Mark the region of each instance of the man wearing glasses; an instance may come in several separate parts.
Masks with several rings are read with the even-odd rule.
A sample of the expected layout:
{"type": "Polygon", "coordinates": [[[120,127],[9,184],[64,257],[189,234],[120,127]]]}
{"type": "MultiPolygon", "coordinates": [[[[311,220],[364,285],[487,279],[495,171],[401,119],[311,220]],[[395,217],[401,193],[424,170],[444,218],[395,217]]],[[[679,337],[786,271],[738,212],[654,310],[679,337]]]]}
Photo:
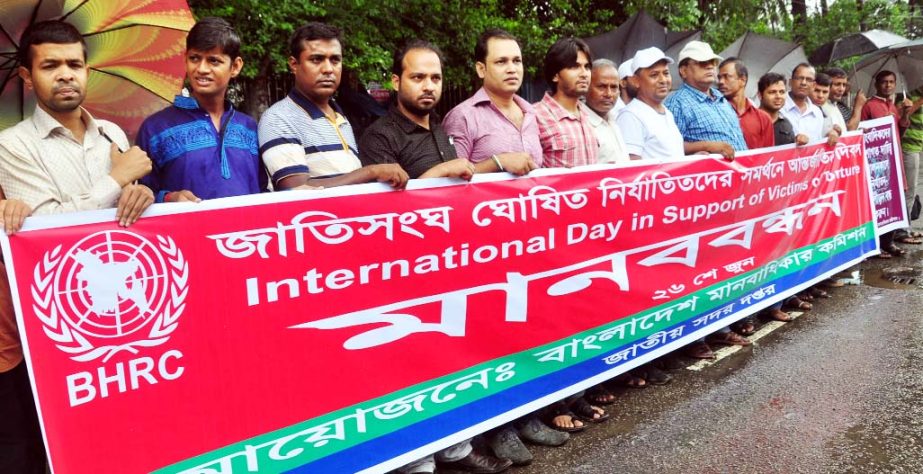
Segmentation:
{"type": "MultiPolygon", "coordinates": [[[[825,118],[823,112],[810,99],[810,95],[813,91],[815,82],[815,69],[807,63],[801,63],[794,68],[789,84],[790,90],[783,107],[780,111],[781,115],[790,121],[796,134],[805,134],[811,143],[824,138],[824,128],[825,118]]],[[[836,133],[833,129],[830,134],[836,133]]]]}

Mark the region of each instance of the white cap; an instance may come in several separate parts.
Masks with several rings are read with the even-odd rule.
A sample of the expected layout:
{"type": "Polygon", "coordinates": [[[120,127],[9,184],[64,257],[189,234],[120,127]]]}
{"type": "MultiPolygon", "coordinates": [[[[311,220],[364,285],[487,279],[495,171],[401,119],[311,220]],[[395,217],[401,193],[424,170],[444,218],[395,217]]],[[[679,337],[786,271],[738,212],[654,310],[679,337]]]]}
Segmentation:
{"type": "Polygon", "coordinates": [[[618,67],[618,72],[620,79],[624,79],[632,75],[632,71],[631,67],[632,59],[628,59],[622,63],[618,67]]]}
{"type": "Polygon", "coordinates": [[[694,40],[687,43],[679,53],[678,60],[680,63],[685,59],[691,59],[700,62],[715,61],[713,60],[722,61],[723,59],[720,55],[715,54],[710,45],[701,41],[694,40]]]}
{"type": "Polygon", "coordinates": [[[631,62],[631,73],[634,74],[640,69],[650,67],[659,62],[664,61],[668,64],[675,63],[671,58],[667,57],[663,51],[656,47],[650,47],[636,52],[631,62]]]}

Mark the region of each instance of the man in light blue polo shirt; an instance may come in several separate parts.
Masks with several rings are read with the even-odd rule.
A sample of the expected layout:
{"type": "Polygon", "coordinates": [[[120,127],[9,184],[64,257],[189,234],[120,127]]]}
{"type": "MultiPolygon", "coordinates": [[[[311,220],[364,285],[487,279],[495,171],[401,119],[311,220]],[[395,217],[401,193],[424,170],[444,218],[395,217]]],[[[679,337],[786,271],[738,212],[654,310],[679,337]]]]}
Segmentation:
{"type": "Polygon", "coordinates": [[[350,124],[332,98],[340,82],[342,71],[342,49],[339,28],[312,21],[294,31],[290,44],[292,54],[288,61],[290,69],[295,77],[295,86],[286,98],[273,105],[262,115],[258,130],[260,153],[276,189],[291,189],[307,185],[329,187],[378,181],[387,183],[398,189],[404,188],[408,179],[407,173],[397,164],[379,164],[362,167],[358,158],[358,147],[350,124]]]}
{"type": "Polygon", "coordinates": [[[700,41],[690,41],[681,51],[678,58],[679,72],[683,80],[683,86],[663,103],[672,112],[676,123],[684,139],[684,150],[687,155],[703,152],[720,154],[727,159],[733,159],[735,151],[745,151],[747,147],[736,113],[726,99],[715,87],[717,79],[718,63],[723,59],[716,54],[708,44],[700,41]]]}

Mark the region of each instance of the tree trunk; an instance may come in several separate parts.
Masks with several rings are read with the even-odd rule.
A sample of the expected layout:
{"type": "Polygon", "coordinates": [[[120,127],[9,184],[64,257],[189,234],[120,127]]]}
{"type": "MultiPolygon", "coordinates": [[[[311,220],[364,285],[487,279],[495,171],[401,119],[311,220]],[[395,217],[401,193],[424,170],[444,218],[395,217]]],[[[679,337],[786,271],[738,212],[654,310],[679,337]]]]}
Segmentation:
{"type": "Polygon", "coordinates": [[[856,4],[859,21],[859,28],[860,32],[868,31],[867,23],[864,11],[864,0],[856,0],[856,4]]]}
{"type": "Polygon", "coordinates": [[[268,75],[262,74],[247,81],[247,86],[245,90],[244,111],[246,113],[258,121],[261,115],[270,105],[270,100],[268,86],[268,75]]]}
{"type": "Polygon", "coordinates": [[[828,13],[828,0],[821,0],[820,4],[821,8],[822,15],[826,16],[828,13]]]}
{"type": "Polygon", "coordinates": [[[799,43],[803,41],[805,37],[805,30],[807,27],[807,7],[806,0],[792,0],[791,5],[791,10],[793,18],[795,34],[793,38],[796,43],[799,43]]]}

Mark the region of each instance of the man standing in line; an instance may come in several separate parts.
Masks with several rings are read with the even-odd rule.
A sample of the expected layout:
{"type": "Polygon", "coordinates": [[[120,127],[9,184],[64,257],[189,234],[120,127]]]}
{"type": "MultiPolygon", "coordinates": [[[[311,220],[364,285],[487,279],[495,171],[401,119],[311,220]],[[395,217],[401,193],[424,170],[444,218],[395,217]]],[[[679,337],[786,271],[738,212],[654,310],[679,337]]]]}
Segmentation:
{"type": "Polygon", "coordinates": [[[240,40],[235,30],[223,19],[210,17],[199,20],[187,34],[185,60],[186,74],[191,96],[178,95],[171,106],[147,118],[143,123],[138,134],[137,145],[152,157],[154,170],[141,181],[154,191],[157,202],[199,201],[199,200],[258,193],[267,190],[267,179],[258,152],[256,123],[251,117],[234,109],[226,97],[229,81],[240,73],[243,63],[240,53],[240,40]]]}
{"type": "Polygon", "coordinates": [[[839,135],[846,132],[846,124],[841,113],[838,108],[829,101],[829,94],[832,82],[831,77],[823,73],[817,73],[813,90],[810,96],[811,101],[821,109],[825,117],[824,134],[828,134],[832,130],[836,130],[839,135]]]}
{"type": "MultiPolygon", "coordinates": [[[[891,70],[881,70],[875,77],[876,95],[867,101],[861,111],[861,120],[867,120],[889,116],[893,117],[900,133],[904,131],[910,124],[909,114],[914,105],[910,99],[905,97],[902,102],[900,109],[895,105],[896,75],[891,70]]],[[[906,251],[894,244],[895,231],[891,231],[880,236],[880,242],[881,254],[877,257],[887,259],[896,256],[904,255],[906,251]]]]}
{"type": "Polygon", "coordinates": [[[796,134],[803,134],[807,136],[810,142],[817,141],[827,138],[828,145],[833,146],[841,135],[834,129],[826,133],[824,129],[825,121],[824,115],[820,108],[811,101],[810,96],[813,92],[815,81],[815,70],[810,64],[801,63],[794,68],[790,82],[790,91],[780,112],[791,124],[796,134]]]}
{"type": "Polygon", "coordinates": [[[593,64],[590,87],[586,99],[586,104],[591,111],[589,115],[590,122],[594,129],[599,142],[598,163],[623,163],[630,160],[620,131],[615,123],[616,112],[614,108],[619,100],[620,84],[619,76],[614,63],[606,59],[597,59],[593,64]]]}
{"type": "Polygon", "coordinates": [[[807,135],[801,134],[796,134],[790,121],[780,113],[786,102],[786,82],[784,76],[777,73],[769,72],[761,77],[758,82],[758,91],[760,98],[760,110],[766,112],[773,124],[775,146],[795,143],[798,147],[808,143],[809,139],[807,135]]]}
{"type": "MultiPolygon", "coordinates": [[[[27,28],[19,42],[19,75],[26,87],[34,92],[37,103],[32,116],[0,133],[0,186],[9,200],[0,201],[5,230],[8,234],[16,231],[28,214],[55,214],[116,207],[116,220],[123,226],[132,225],[154,200],[153,194],[147,186],[132,184],[150,171],[152,165],[146,154],[137,147],[129,148],[126,136],[116,124],[93,118],[81,105],[85,99],[89,73],[85,40],[75,27],[62,21],[54,20],[35,23],[27,28]]],[[[46,467],[44,447],[12,306],[8,283],[4,276],[0,281],[0,419],[0,472],[44,474],[46,467]]]]}
{"type": "Polygon", "coordinates": [[[631,64],[633,58],[629,58],[618,66],[618,72],[620,79],[620,103],[614,108],[614,112],[616,115],[638,94],[634,87],[630,85],[629,77],[633,75],[631,64]]]}
{"type": "Polygon", "coordinates": [[[342,76],[342,49],[339,29],[323,23],[311,22],[295,30],[290,42],[291,55],[287,61],[295,79],[295,86],[286,98],[271,106],[260,118],[258,134],[261,155],[275,189],[329,187],[377,181],[387,183],[397,189],[403,189],[408,179],[406,172],[394,163],[361,167],[355,138],[350,124],[332,98],[338,87],[342,76]]]}
{"type": "Polygon", "coordinates": [[[867,101],[864,92],[860,90],[856,95],[854,107],[850,107],[844,100],[848,99],[850,88],[847,74],[843,69],[834,67],[826,70],[825,73],[831,77],[830,97],[830,101],[836,105],[846,123],[846,130],[850,131],[857,130],[860,119],[861,110],[867,101]]]}
{"type": "Polygon", "coordinates": [[[722,58],[714,53],[709,44],[699,41],[690,41],[681,51],[678,58],[680,75],[683,79],[683,86],[663,103],[672,112],[677,125],[683,137],[685,154],[689,155],[702,152],[720,154],[726,159],[733,159],[735,151],[748,150],[736,115],[728,102],[715,87],[717,76],[718,63],[722,58]]]}
{"type": "Polygon", "coordinates": [[[740,59],[731,57],[724,60],[719,66],[718,89],[736,112],[743,135],[749,149],[769,147],[775,145],[773,124],[768,114],[756,107],[750,99],[746,97],[745,91],[749,78],[748,70],[740,59]]]}
{"type": "Polygon", "coordinates": [[[517,39],[506,31],[498,29],[487,29],[478,39],[475,48],[475,69],[482,81],[482,87],[474,95],[451,110],[446,116],[443,124],[448,135],[452,137],[458,156],[464,157],[474,163],[478,173],[500,172],[505,171],[517,175],[523,175],[542,165],[542,153],[534,107],[516,94],[521,85],[524,73],[521,50],[517,39]]]}
{"type": "Polygon", "coordinates": [[[631,159],[667,159],[685,156],[682,136],[674,120],[672,113],[663,104],[671,89],[672,83],[668,65],[674,63],[659,48],[651,47],[637,52],[632,60],[631,67],[632,74],[628,79],[632,88],[636,91],[636,95],[617,116],[616,121],[625,141],[627,150],[631,159]]]}
{"type": "Polygon", "coordinates": [[[592,55],[588,46],[582,39],[568,37],[557,40],[549,49],[544,58],[544,78],[550,89],[535,106],[538,120],[544,167],[573,167],[596,163],[599,145],[592,126],[589,121],[589,111],[579,100],[588,93],[590,84],[592,55]]]}

